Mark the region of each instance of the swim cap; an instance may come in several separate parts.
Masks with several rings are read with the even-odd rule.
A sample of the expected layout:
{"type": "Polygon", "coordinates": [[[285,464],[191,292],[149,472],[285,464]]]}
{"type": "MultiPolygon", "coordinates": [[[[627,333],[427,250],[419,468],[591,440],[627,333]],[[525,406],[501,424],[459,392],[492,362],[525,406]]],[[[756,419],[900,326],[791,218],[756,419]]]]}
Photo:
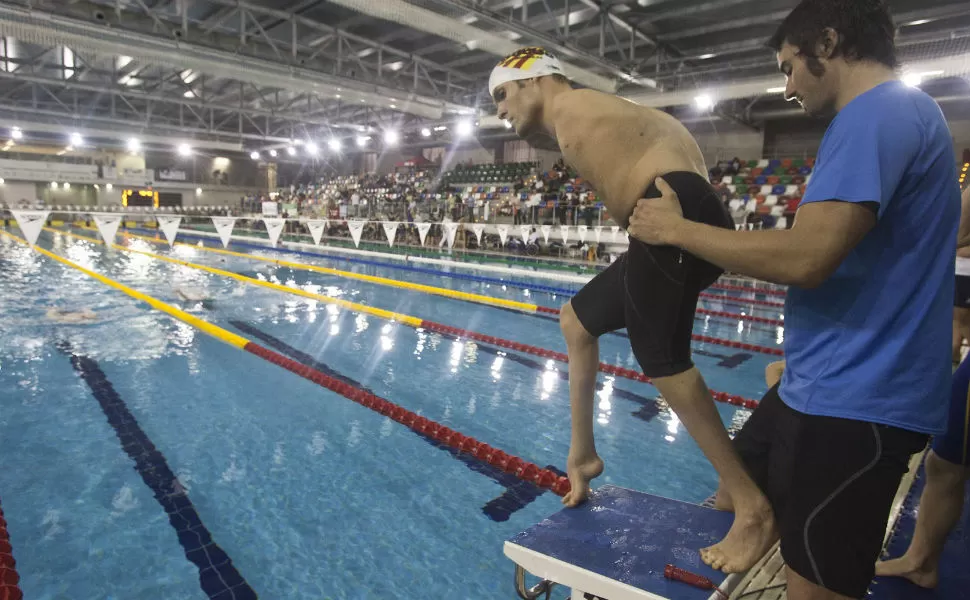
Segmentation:
{"type": "Polygon", "coordinates": [[[492,97],[497,87],[507,82],[534,78],[549,75],[558,74],[564,76],[561,64],[558,59],[540,47],[526,47],[518,50],[504,58],[493,68],[489,80],[489,92],[492,97]]]}

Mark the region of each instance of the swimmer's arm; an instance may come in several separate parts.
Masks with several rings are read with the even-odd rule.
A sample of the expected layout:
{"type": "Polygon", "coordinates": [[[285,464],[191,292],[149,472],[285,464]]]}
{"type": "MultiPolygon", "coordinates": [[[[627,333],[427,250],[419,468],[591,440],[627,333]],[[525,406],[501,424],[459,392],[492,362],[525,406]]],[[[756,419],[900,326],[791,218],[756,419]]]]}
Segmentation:
{"type": "Polygon", "coordinates": [[[774,387],[780,380],[785,369],[786,363],[783,359],[780,361],[773,362],[766,366],[765,375],[766,383],[769,388],[774,387]]]}
{"type": "Polygon", "coordinates": [[[876,224],[876,213],[863,203],[832,201],[804,203],[797,211],[795,221],[791,230],[736,231],[681,219],[667,233],[667,244],[679,247],[726,270],[776,283],[807,288],[817,287],[833,274],[848,254],[876,224]]]}

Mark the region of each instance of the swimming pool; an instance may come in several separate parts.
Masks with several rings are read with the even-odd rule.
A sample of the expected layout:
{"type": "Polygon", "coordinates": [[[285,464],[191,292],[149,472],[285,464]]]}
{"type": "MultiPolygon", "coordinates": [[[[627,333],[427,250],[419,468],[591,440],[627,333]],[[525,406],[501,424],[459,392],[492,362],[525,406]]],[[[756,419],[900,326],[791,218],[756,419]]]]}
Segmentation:
{"type": "MultiPolygon", "coordinates": [[[[560,508],[558,497],[442,445],[358,404],[206,335],[88,277],[0,236],[0,389],[5,390],[0,408],[0,495],[25,596],[29,598],[401,598],[512,598],[512,564],[501,555],[503,541],[560,508]],[[100,319],[90,326],[54,324],[43,317],[51,305],[93,308],[100,319]],[[165,515],[172,502],[189,502],[199,521],[180,525],[165,515]]],[[[569,412],[564,363],[436,333],[45,231],[39,244],[91,269],[312,366],[338,375],[425,417],[542,466],[564,469],[569,437],[569,412]],[[175,286],[202,288],[215,300],[210,309],[177,301],[175,286]]],[[[717,485],[713,470],[649,385],[602,374],[595,436],[607,471],[595,484],[611,483],[692,502],[704,500],[717,485]]],[[[171,249],[132,240],[133,247],[557,351],[566,351],[555,318],[532,315],[182,247],[171,249]]],[[[566,298],[521,287],[407,271],[395,268],[238,247],[240,251],[558,307],[566,298]]],[[[775,357],[704,343],[695,345],[695,359],[711,388],[753,398],[764,392],[763,367],[775,357]]],[[[695,333],[771,346],[780,340],[777,327],[705,317],[696,322],[695,333]]],[[[635,369],[627,339],[611,334],[601,341],[602,361],[635,369]]],[[[719,403],[726,425],[742,420],[748,411],[719,403]]],[[[704,302],[707,309],[726,310],[715,301],[704,302]]],[[[755,309],[755,314],[777,317],[777,312],[755,309]]]]}

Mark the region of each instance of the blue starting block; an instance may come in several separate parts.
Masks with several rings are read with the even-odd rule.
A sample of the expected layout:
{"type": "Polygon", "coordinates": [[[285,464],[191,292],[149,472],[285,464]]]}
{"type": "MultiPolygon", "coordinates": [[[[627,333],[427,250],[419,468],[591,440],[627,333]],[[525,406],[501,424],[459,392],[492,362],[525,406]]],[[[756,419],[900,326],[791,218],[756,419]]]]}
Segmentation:
{"type": "Polygon", "coordinates": [[[548,581],[572,588],[572,600],[582,600],[589,595],[609,600],[712,600],[718,598],[718,593],[665,578],[665,567],[669,564],[709,579],[728,595],[742,578],[735,575],[728,576],[710,568],[701,561],[698,550],[720,541],[729,530],[734,515],[701,506],[608,485],[598,489],[583,506],[561,511],[505,542],[503,553],[516,564],[516,579],[520,597],[531,597],[524,587],[524,571],[548,581]]]}

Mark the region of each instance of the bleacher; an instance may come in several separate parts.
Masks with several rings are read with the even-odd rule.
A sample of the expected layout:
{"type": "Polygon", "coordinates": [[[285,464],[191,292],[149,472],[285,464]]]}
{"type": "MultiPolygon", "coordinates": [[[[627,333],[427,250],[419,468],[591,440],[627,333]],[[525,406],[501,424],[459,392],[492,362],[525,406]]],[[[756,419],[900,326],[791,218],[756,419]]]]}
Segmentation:
{"type": "Polygon", "coordinates": [[[725,175],[720,179],[736,197],[750,211],[759,214],[769,214],[778,217],[796,210],[813,170],[815,159],[788,159],[772,159],[750,160],[734,175],[725,175]]]}
{"type": "Polygon", "coordinates": [[[520,163],[486,164],[474,165],[459,165],[442,176],[442,184],[453,186],[463,184],[510,183],[521,177],[527,177],[533,169],[538,167],[538,163],[530,162],[522,162],[520,163]]]}

